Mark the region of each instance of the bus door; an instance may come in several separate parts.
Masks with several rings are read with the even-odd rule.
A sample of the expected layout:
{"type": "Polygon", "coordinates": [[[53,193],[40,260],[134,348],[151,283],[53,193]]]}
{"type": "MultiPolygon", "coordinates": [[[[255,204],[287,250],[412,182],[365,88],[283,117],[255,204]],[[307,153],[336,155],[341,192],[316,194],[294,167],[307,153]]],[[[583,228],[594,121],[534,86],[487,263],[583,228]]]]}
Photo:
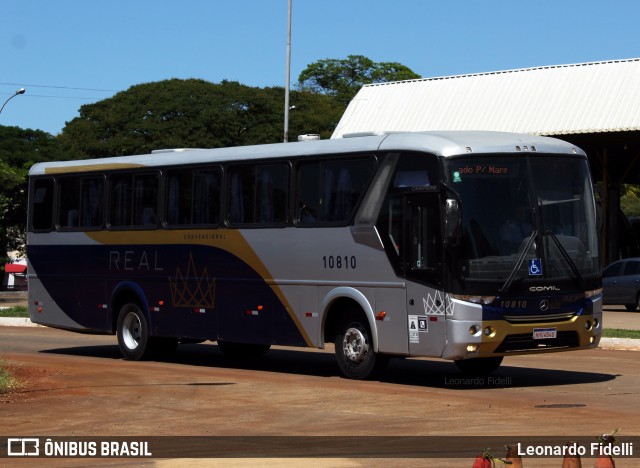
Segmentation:
{"type": "Polygon", "coordinates": [[[410,355],[421,355],[440,356],[446,342],[446,325],[445,321],[447,306],[445,294],[442,290],[443,250],[440,209],[440,195],[434,192],[406,196],[404,206],[403,259],[407,288],[408,333],[410,355]]]}

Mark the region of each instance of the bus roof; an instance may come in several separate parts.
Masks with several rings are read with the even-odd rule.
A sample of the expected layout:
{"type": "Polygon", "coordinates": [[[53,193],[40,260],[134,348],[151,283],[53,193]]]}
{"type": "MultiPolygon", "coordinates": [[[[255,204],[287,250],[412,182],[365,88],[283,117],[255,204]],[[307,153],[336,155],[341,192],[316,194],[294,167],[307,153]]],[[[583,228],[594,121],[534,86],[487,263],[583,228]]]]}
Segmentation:
{"type": "Polygon", "coordinates": [[[284,143],[209,149],[192,149],[160,150],[149,154],[81,160],[36,163],[29,171],[30,176],[47,174],[81,172],[192,164],[217,163],[221,162],[326,155],[331,154],[382,151],[423,151],[444,157],[467,154],[529,152],[585,155],[582,150],[566,142],[557,139],[532,135],[497,132],[475,131],[439,131],[435,132],[384,132],[367,134],[347,135],[340,139],[314,140],[295,143],[284,143]]]}

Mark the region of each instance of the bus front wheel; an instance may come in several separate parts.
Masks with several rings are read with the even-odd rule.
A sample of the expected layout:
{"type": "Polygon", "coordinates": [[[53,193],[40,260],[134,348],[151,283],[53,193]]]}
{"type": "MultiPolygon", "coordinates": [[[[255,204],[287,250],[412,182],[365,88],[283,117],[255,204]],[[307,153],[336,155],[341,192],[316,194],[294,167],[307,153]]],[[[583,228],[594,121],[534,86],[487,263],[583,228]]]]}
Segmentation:
{"type": "Polygon", "coordinates": [[[337,362],[341,371],[345,377],[352,379],[361,380],[369,379],[377,377],[384,371],[388,363],[388,357],[374,352],[370,329],[367,323],[362,323],[358,319],[346,321],[340,328],[335,340],[335,350],[337,362]]]}
{"type": "Polygon", "coordinates": [[[145,358],[149,355],[150,349],[150,338],[148,322],[144,314],[138,305],[134,303],[128,303],[121,308],[118,319],[117,330],[117,337],[120,350],[125,359],[130,360],[140,360],[145,358]]]}

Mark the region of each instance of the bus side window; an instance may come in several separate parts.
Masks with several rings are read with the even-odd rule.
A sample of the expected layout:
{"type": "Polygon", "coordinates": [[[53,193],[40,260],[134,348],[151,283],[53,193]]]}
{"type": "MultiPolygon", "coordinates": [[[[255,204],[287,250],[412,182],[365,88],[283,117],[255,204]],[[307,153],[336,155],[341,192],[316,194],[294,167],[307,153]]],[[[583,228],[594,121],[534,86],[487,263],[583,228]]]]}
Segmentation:
{"type": "Polygon", "coordinates": [[[296,223],[300,225],[314,225],[320,216],[319,207],[322,202],[319,190],[319,180],[320,162],[310,162],[308,163],[302,163],[298,165],[296,173],[296,196],[295,205],[297,208],[296,219],[296,223]]]}
{"type": "Polygon", "coordinates": [[[66,177],[58,179],[58,194],[59,198],[58,215],[57,223],[60,228],[65,229],[77,229],[79,225],[80,188],[80,177],[66,177]]]}
{"type": "Polygon", "coordinates": [[[272,225],[277,224],[284,225],[287,219],[287,208],[289,177],[289,166],[285,164],[266,164],[262,165],[247,165],[231,167],[230,172],[228,202],[228,219],[231,224],[259,224],[272,225]]]}
{"type": "Polygon", "coordinates": [[[252,198],[248,194],[248,188],[249,184],[246,180],[246,175],[242,173],[241,168],[230,168],[230,174],[228,212],[228,219],[231,224],[241,224],[247,222],[249,215],[244,212],[252,212],[252,207],[248,205],[252,202],[252,198]]]}
{"type": "Polygon", "coordinates": [[[149,227],[157,226],[158,199],[159,185],[158,176],[155,174],[134,175],[134,190],[133,205],[134,225],[149,227]]]}
{"type": "Polygon", "coordinates": [[[284,164],[278,164],[276,165],[266,165],[257,167],[256,181],[256,212],[255,221],[261,223],[285,223],[287,219],[288,187],[289,187],[289,166],[284,164]]]}
{"type": "Polygon", "coordinates": [[[98,229],[102,227],[103,223],[104,187],[105,184],[104,177],[90,177],[82,180],[80,201],[79,226],[85,229],[98,229]]]}
{"type": "Polygon", "coordinates": [[[31,207],[32,218],[31,223],[33,229],[43,231],[52,229],[53,202],[54,198],[53,192],[54,186],[54,181],[50,178],[44,179],[36,179],[33,183],[33,189],[31,207]]]}
{"type": "Polygon", "coordinates": [[[213,168],[209,169],[199,170],[194,171],[193,193],[191,198],[193,201],[192,211],[193,215],[192,223],[202,225],[218,225],[220,220],[221,169],[219,168],[213,168]]]}
{"type": "Polygon", "coordinates": [[[325,221],[334,222],[345,222],[349,220],[357,206],[360,199],[366,190],[376,167],[376,161],[372,158],[364,159],[349,159],[325,162],[323,174],[324,180],[322,191],[322,216],[325,221]]]}
{"type": "Polygon", "coordinates": [[[111,227],[139,227],[156,228],[158,221],[157,217],[158,209],[159,179],[157,173],[145,174],[121,174],[112,176],[110,180],[110,204],[109,219],[111,227]]]}
{"type": "Polygon", "coordinates": [[[220,218],[221,168],[215,166],[215,168],[175,170],[167,171],[166,180],[166,223],[170,226],[197,225],[218,226],[220,218]]]}
{"type": "Polygon", "coordinates": [[[349,221],[368,186],[376,168],[376,160],[370,156],[362,158],[335,159],[305,162],[298,165],[296,176],[296,197],[295,204],[297,208],[296,221],[298,225],[317,225],[325,223],[333,225],[349,221]]]}
{"type": "Polygon", "coordinates": [[[192,199],[193,189],[193,171],[189,169],[187,170],[169,170],[166,174],[166,221],[168,225],[182,225],[191,224],[192,199]]]}
{"type": "Polygon", "coordinates": [[[110,177],[109,186],[110,190],[109,213],[109,223],[111,227],[125,227],[131,225],[132,191],[132,176],[129,174],[118,174],[110,177]]]}

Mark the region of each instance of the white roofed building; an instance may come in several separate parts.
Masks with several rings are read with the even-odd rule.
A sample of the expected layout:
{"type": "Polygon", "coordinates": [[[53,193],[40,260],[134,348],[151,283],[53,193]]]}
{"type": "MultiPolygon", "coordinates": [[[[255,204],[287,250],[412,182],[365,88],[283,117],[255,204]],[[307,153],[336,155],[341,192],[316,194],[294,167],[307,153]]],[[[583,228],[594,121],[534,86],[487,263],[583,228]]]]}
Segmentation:
{"type": "Polygon", "coordinates": [[[348,106],[332,137],[337,138],[349,133],[384,131],[459,130],[492,130],[544,135],[559,135],[640,130],[640,59],[587,63],[533,68],[366,85],[362,88],[348,106]]]}
{"type": "Polygon", "coordinates": [[[603,238],[607,239],[603,256],[607,262],[634,252],[625,252],[616,240],[619,236],[619,184],[640,182],[640,58],[530,68],[365,85],[352,100],[331,137],[340,138],[345,135],[366,132],[457,130],[477,130],[504,131],[551,136],[566,140],[581,147],[589,154],[594,179],[603,182],[600,193],[602,213],[606,220],[603,238]]]}

